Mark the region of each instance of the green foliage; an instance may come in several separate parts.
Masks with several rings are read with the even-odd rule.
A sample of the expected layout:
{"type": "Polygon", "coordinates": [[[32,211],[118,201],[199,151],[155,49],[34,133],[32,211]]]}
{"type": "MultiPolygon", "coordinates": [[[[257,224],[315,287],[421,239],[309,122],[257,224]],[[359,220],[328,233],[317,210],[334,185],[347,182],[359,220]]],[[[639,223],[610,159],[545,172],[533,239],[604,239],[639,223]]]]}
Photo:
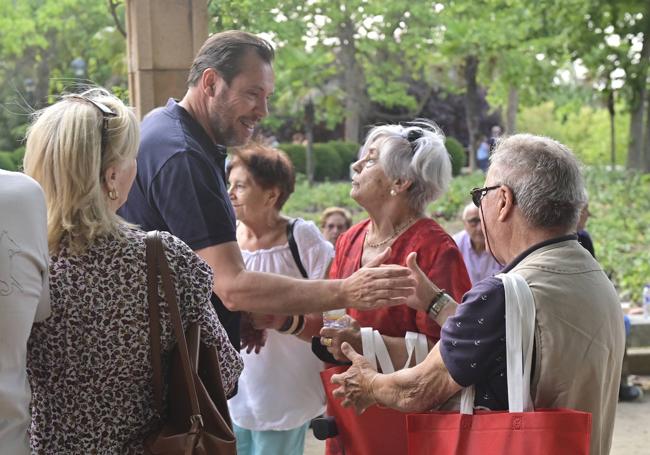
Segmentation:
{"type": "MultiPolygon", "coordinates": [[[[599,165],[611,163],[610,140],[610,127],[609,114],[605,108],[594,108],[589,106],[579,105],[573,110],[569,104],[557,109],[551,101],[540,105],[522,110],[518,122],[520,131],[551,137],[566,145],[587,165],[599,165]]],[[[626,159],[629,128],[629,115],[619,108],[615,123],[616,131],[616,164],[623,165],[626,159]]]]}
{"type": "MultiPolygon", "coordinates": [[[[89,84],[108,85],[112,88],[125,88],[127,84],[126,51],[126,41],[116,28],[106,1],[84,0],[0,0],[0,97],[3,107],[0,111],[0,149],[11,150],[18,148],[31,112],[53,101],[60,92],[65,90],[72,91],[89,84]],[[78,80],[70,64],[77,58],[83,59],[86,65],[85,74],[78,80]]],[[[124,8],[120,7],[117,14],[123,16],[124,8]]]]}
{"type": "Polygon", "coordinates": [[[285,143],[281,143],[276,147],[280,150],[284,151],[292,162],[296,173],[306,174],[306,146],[299,144],[285,143]]]}
{"type": "Polygon", "coordinates": [[[339,179],[349,179],[350,167],[357,159],[360,146],[357,143],[341,141],[330,141],[328,144],[336,150],[341,160],[341,166],[339,174],[339,179]]]}
{"type": "Polygon", "coordinates": [[[342,166],[342,161],[336,148],[331,146],[330,143],[317,143],[313,145],[313,152],[315,164],[314,169],[314,177],[316,181],[334,180],[338,180],[341,178],[340,173],[342,166]]]}
{"type": "Polygon", "coordinates": [[[452,137],[447,137],[446,140],[445,145],[450,156],[452,165],[452,175],[455,176],[459,175],[462,167],[466,165],[466,160],[467,156],[465,148],[462,145],[458,140],[452,137]]]}
{"type": "Polygon", "coordinates": [[[25,152],[25,147],[20,147],[11,153],[11,158],[13,162],[17,169],[22,169],[22,165],[25,152]]]}
{"type": "Polygon", "coordinates": [[[0,152],[0,169],[12,171],[16,171],[18,169],[17,168],[13,160],[10,152],[0,152]]]}
{"type": "Polygon", "coordinates": [[[590,199],[589,211],[593,214],[586,226],[594,241],[596,257],[618,288],[629,293],[631,300],[640,303],[642,286],[650,280],[650,229],[650,197],[650,175],[624,171],[611,171],[594,167],[586,171],[586,181],[590,199]]]}
{"type": "MultiPolygon", "coordinates": [[[[316,181],[333,180],[331,181],[349,179],[349,165],[356,160],[356,155],[359,147],[357,144],[341,141],[331,141],[326,143],[317,143],[313,145],[314,161],[315,159],[314,176],[316,181]]],[[[306,174],[306,146],[298,144],[283,143],[278,145],[278,148],[286,153],[291,160],[297,173],[306,174]]]]}
{"type": "Polygon", "coordinates": [[[316,222],[319,218],[322,211],[326,208],[332,206],[348,207],[354,215],[354,220],[359,220],[364,217],[365,212],[353,201],[349,195],[350,191],[350,183],[337,182],[339,183],[328,182],[320,183],[310,188],[304,175],[299,175],[296,185],[295,191],[285,205],[283,212],[293,216],[299,216],[316,222]]]}
{"type": "Polygon", "coordinates": [[[484,182],[485,176],[482,172],[475,172],[469,175],[459,176],[452,179],[450,186],[446,194],[436,201],[430,203],[426,210],[426,213],[438,220],[452,221],[458,219],[463,209],[471,200],[469,192],[473,187],[482,187],[484,182]]]}

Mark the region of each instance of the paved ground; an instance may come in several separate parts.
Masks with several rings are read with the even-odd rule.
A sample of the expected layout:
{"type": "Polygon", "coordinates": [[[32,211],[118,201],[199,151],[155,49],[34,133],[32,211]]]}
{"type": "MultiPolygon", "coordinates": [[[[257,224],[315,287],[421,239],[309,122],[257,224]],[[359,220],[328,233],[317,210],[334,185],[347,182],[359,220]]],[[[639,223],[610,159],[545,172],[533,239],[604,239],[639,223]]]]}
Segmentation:
{"type": "MultiPolygon", "coordinates": [[[[640,379],[646,389],[645,395],[640,401],[618,404],[612,449],[610,455],[650,455],[650,377],[640,379]]],[[[312,433],[309,430],[304,453],[306,455],[324,455],[324,442],[319,441],[314,438],[312,433]]]]}

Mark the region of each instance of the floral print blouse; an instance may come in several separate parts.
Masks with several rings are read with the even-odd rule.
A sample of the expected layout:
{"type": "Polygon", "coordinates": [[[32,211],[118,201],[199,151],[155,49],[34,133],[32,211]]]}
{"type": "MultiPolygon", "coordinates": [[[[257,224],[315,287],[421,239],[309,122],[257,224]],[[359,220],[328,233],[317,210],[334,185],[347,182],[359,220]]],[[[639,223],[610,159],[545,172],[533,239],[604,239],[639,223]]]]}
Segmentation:
{"type": "MultiPolygon", "coordinates": [[[[35,324],[28,345],[28,373],[33,394],[32,406],[31,447],[34,454],[142,454],[142,440],[157,424],[157,416],[153,406],[152,373],[150,357],[145,250],[145,232],[129,227],[121,227],[122,236],[109,236],[97,240],[82,255],[72,255],[65,245],[50,261],[50,284],[52,316],[43,323],[35,324]]],[[[209,300],[212,290],[212,270],[187,246],[173,235],[161,233],[167,257],[176,282],[177,297],[184,325],[199,321],[205,343],[219,348],[221,373],[227,394],[235,387],[243,365],[240,356],[230,343],[209,300]]],[[[164,372],[171,349],[175,342],[166,306],[162,303],[161,326],[164,372]]]]}

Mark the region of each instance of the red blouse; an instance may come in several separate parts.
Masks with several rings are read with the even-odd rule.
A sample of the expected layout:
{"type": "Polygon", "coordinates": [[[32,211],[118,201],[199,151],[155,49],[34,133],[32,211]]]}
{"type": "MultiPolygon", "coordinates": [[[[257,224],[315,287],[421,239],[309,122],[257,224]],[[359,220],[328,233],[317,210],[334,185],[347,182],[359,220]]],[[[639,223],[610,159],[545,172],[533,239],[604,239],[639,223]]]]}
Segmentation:
{"type": "MultiPolygon", "coordinates": [[[[392,264],[406,265],[406,259],[409,253],[416,252],[418,265],[431,281],[459,302],[465,292],[472,288],[461,254],[452,238],[432,219],[424,218],[419,220],[397,238],[391,246],[391,254],[385,263],[392,264]]],[[[440,337],[440,326],[428,317],[425,312],[413,310],[405,304],[373,310],[363,311],[348,308],[347,313],[359,322],[361,327],[372,327],[384,335],[395,337],[402,337],[409,331],[423,333],[436,343],[440,337]]],[[[330,279],[347,278],[360,268],[364,242],[370,221],[369,219],[355,225],[339,237],[336,246],[336,255],[330,270],[330,279]]]]}

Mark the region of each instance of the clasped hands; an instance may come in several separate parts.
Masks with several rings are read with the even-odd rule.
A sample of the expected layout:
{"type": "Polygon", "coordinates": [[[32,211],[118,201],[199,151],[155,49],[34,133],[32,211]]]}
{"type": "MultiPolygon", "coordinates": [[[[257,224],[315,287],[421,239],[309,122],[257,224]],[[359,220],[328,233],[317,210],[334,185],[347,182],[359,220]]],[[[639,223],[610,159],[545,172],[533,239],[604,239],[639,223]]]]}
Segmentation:
{"type": "MultiPolygon", "coordinates": [[[[374,388],[382,375],[373,368],[368,360],[359,353],[361,346],[359,325],[355,320],[347,316],[350,326],[343,329],[325,328],[321,329],[321,340],[325,337],[331,339],[331,345],[327,348],[337,360],[344,361],[348,360],[352,362],[352,366],[344,373],[332,375],[331,382],[340,386],[332,392],[334,396],[341,399],[343,407],[353,407],[359,415],[372,405],[378,403],[374,388]]],[[[406,304],[417,310],[425,311],[431,300],[440,290],[421,270],[417,264],[417,253],[411,253],[407,258],[407,265],[416,281],[416,292],[407,298],[406,304]]]]}

